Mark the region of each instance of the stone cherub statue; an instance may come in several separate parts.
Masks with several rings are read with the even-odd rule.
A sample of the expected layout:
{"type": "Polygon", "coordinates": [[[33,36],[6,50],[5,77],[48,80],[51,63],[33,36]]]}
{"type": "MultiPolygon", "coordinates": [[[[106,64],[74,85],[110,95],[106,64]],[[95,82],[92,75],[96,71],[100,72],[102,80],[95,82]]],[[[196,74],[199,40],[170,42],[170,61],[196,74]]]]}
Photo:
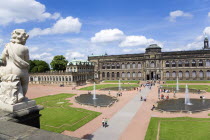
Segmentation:
{"type": "Polygon", "coordinates": [[[1,67],[1,75],[0,92],[0,102],[4,102],[3,103],[12,105],[20,102],[24,99],[28,88],[29,76],[28,72],[29,66],[29,52],[28,47],[24,46],[29,36],[24,29],[17,29],[12,32],[12,38],[10,41],[10,43],[6,44],[2,54],[2,61],[6,63],[6,67],[1,67]]]}

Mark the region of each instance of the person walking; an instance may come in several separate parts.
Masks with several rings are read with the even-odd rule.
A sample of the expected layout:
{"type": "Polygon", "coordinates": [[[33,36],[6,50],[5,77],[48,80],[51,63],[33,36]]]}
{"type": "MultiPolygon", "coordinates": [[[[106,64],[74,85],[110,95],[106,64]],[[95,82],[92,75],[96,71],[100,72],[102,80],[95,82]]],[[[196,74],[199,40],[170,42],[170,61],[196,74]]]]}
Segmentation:
{"type": "Polygon", "coordinates": [[[105,118],[103,118],[102,121],[102,126],[105,127],[105,118]]]}
{"type": "Polygon", "coordinates": [[[105,118],[105,128],[108,127],[108,118],[105,118]]]}

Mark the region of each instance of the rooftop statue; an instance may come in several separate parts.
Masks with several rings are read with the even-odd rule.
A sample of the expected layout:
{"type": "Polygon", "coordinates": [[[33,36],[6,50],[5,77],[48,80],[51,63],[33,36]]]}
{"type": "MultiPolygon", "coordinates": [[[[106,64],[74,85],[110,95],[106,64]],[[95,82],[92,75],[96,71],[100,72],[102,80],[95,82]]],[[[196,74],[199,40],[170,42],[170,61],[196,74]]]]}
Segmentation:
{"type": "Polygon", "coordinates": [[[1,67],[1,75],[0,92],[0,101],[6,104],[10,104],[10,105],[18,103],[22,101],[25,97],[28,88],[29,76],[28,72],[29,66],[29,51],[27,47],[25,45],[27,40],[29,36],[24,29],[17,29],[12,32],[12,38],[10,41],[10,43],[6,44],[2,54],[2,61],[7,64],[6,65],[5,67],[1,67]]]}

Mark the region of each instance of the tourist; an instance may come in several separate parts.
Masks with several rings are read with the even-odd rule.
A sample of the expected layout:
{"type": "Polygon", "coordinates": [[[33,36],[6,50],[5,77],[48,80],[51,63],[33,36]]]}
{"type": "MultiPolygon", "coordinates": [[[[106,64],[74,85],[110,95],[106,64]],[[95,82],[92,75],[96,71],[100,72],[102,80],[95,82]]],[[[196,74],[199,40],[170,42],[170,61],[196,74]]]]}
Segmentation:
{"type": "Polygon", "coordinates": [[[147,99],[145,96],[144,99],[145,103],[147,99]]]}
{"type": "Polygon", "coordinates": [[[108,127],[108,118],[105,118],[105,128],[108,127]]]}
{"type": "Polygon", "coordinates": [[[108,94],[110,95],[110,89],[108,94]]]}
{"type": "Polygon", "coordinates": [[[176,98],[176,91],[174,91],[174,96],[172,97],[176,98]]]}
{"type": "Polygon", "coordinates": [[[103,118],[102,121],[102,126],[105,127],[105,118],[103,118]]]}
{"type": "Polygon", "coordinates": [[[142,95],[140,99],[142,102],[143,98],[142,95]]]}
{"type": "Polygon", "coordinates": [[[154,106],[151,108],[152,112],[155,108],[155,105],[152,105],[154,106]]]}
{"type": "Polygon", "coordinates": [[[166,100],[170,99],[169,98],[169,94],[167,97],[166,95],[166,100]]]}

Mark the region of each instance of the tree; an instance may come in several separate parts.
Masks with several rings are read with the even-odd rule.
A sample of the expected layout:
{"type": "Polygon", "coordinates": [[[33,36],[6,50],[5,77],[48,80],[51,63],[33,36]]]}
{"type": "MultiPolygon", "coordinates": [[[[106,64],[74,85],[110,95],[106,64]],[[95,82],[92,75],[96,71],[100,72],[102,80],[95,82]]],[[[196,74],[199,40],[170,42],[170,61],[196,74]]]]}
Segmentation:
{"type": "Polygon", "coordinates": [[[45,72],[50,70],[49,64],[46,62],[42,60],[31,60],[29,61],[30,67],[29,72],[36,73],[45,72]]]}
{"type": "Polygon", "coordinates": [[[57,55],[56,57],[55,55],[51,63],[50,64],[54,71],[55,70],[57,71],[62,70],[66,70],[66,67],[68,62],[64,56],[62,55],[57,55]]]}

